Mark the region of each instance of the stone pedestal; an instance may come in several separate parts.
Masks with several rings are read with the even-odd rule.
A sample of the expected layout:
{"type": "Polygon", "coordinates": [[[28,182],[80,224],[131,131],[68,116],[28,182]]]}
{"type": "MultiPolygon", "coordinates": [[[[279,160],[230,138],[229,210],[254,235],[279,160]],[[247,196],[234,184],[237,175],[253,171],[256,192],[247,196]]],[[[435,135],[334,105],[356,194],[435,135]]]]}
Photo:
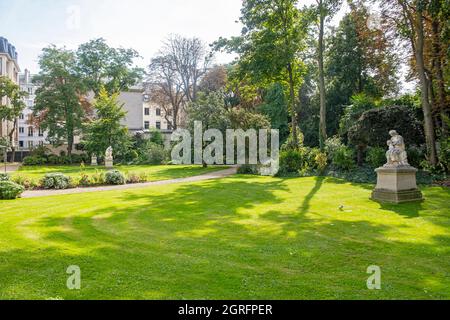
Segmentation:
{"type": "Polygon", "coordinates": [[[91,159],[91,166],[96,166],[98,165],[97,158],[96,156],[92,156],[91,159]]]}
{"type": "Polygon", "coordinates": [[[111,158],[106,158],[105,161],[105,166],[108,170],[109,169],[113,168],[113,159],[111,158]]]}
{"type": "Polygon", "coordinates": [[[376,189],[372,192],[372,200],[383,202],[395,203],[399,203],[417,201],[422,201],[423,197],[421,191],[418,189],[416,179],[417,169],[410,166],[399,166],[395,167],[383,167],[376,170],[378,176],[376,189]]]}

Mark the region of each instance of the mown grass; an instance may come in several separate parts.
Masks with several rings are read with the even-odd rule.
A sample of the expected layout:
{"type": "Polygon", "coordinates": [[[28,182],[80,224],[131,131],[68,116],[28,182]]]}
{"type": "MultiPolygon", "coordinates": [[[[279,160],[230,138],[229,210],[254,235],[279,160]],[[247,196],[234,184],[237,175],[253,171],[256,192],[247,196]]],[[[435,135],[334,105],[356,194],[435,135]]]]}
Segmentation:
{"type": "Polygon", "coordinates": [[[282,179],[263,177],[236,176],[220,180],[152,187],[143,189],[4,201],[0,201],[0,299],[47,299],[51,298],[74,299],[450,299],[450,190],[436,187],[423,188],[426,202],[397,205],[382,205],[369,200],[371,186],[352,184],[325,178],[304,178],[282,179]],[[78,292],[66,289],[67,269],[71,264],[81,267],[82,287],[78,292]],[[382,271],[382,290],[367,290],[367,267],[371,265],[379,265],[382,271]]]}

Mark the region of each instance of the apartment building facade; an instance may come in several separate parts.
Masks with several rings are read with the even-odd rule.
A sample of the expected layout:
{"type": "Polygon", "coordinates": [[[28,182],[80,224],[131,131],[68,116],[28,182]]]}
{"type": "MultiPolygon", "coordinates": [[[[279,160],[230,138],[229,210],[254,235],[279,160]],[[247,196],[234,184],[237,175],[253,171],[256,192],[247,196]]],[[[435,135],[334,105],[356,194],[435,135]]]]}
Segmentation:
{"type": "MultiPolygon", "coordinates": [[[[0,37],[0,76],[5,76],[12,80],[13,82],[18,84],[19,79],[19,75],[20,69],[18,63],[18,54],[14,46],[4,37],[0,37]]],[[[10,134],[13,129],[14,123],[10,121],[4,121],[0,120],[0,137],[6,137],[10,134]]],[[[18,138],[18,131],[16,129],[13,143],[16,145],[18,138]]],[[[2,103],[4,105],[8,105],[9,101],[5,98],[3,98],[2,103]]]]}
{"type": "Polygon", "coordinates": [[[25,69],[24,73],[19,75],[19,83],[22,91],[27,92],[28,96],[24,100],[26,106],[19,118],[18,135],[18,144],[19,150],[29,151],[38,146],[42,146],[48,144],[47,139],[47,134],[37,125],[33,124],[32,117],[36,91],[39,87],[33,83],[33,76],[29,70],[25,69]]]}

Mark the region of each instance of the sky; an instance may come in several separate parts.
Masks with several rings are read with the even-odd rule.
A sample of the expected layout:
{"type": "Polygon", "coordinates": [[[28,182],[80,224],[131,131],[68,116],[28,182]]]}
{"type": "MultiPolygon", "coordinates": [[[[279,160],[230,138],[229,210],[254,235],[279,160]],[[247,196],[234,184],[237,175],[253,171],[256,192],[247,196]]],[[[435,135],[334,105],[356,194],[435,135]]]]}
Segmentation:
{"type": "MultiPolygon", "coordinates": [[[[237,21],[240,14],[241,0],[0,0],[0,35],[8,39],[17,49],[19,56],[19,64],[22,70],[26,68],[35,73],[39,71],[37,62],[41,49],[51,44],[65,46],[70,49],[76,49],[80,44],[99,37],[105,38],[110,46],[132,48],[138,51],[143,58],[136,60],[137,65],[144,67],[148,65],[152,57],[158,52],[162,42],[171,34],[178,34],[189,37],[197,37],[209,44],[221,37],[239,35],[242,27],[237,21]]],[[[234,57],[225,53],[216,55],[216,63],[230,62],[234,57]]],[[[315,0],[299,0],[301,5],[315,4],[315,0]]],[[[335,24],[342,15],[342,13],[335,20],[335,24]]]]}

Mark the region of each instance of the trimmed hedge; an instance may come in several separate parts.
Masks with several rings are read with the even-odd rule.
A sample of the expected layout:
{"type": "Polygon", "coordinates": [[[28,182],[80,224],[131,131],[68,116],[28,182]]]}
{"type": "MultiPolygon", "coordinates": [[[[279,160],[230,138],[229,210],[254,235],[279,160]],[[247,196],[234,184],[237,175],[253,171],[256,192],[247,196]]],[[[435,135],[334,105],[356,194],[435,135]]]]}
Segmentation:
{"type": "Polygon", "coordinates": [[[41,181],[41,186],[46,189],[57,189],[57,190],[70,188],[71,184],[71,178],[61,173],[49,173],[51,174],[46,174],[42,180],[41,181]]]}
{"type": "Polygon", "coordinates": [[[105,180],[107,184],[114,185],[122,185],[126,183],[126,179],[124,175],[124,174],[117,170],[114,170],[106,172],[105,176],[105,180]]]}

